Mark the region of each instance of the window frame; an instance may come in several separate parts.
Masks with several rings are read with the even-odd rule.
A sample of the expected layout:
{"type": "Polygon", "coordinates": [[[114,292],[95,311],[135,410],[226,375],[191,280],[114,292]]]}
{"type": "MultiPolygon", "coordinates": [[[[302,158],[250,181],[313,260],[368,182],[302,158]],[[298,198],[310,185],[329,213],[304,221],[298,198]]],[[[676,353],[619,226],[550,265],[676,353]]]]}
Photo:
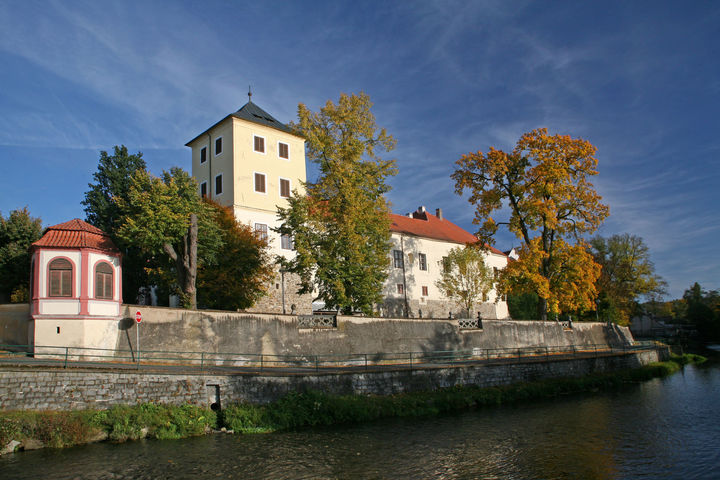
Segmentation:
{"type": "Polygon", "coordinates": [[[418,253],[418,260],[419,270],[424,271],[428,271],[427,256],[425,253],[418,253]]]}
{"type": "Polygon", "coordinates": [[[48,262],[47,267],[48,271],[47,284],[47,291],[46,293],[47,297],[60,298],[71,298],[75,297],[75,264],[70,258],[63,256],[57,256],[48,262]],[[53,295],[53,272],[69,272],[69,294],[63,294],[65,282],[63,282],[63,273],[59,274],[60,287],[59,285],[60,294],[53,295]],[[53,264],[61,260],[67,262],[71,268],[53,268],[53,264]]]}
{"type": "Polygon", "coordinates": [[[100,260],[95,265],[93,271],[94,276],[93,279],[93,291],[95,299],[106,300],[114,300],[114,282],[115,270],[112,264],[106,260],[100,260]],[[99,275],[103,275],[102,285],[103,295],[98,295],[98,279],[99,275]],[[111,271],[107,272],[98,272],[98,267],[106,266],[111,271]],[[109,288],[109,296],[106,295],[108,286],[109,288]],[[109,286],[107,283],[107,276],[109,276],[109,286]]]}
{"type": "Polygon", "coordinates": [[[253,172],[253,174],[254,192],[259,194],[266,195],[267,195],[267,176],[265,173],[259,172],[253,172]],[[263,180],[263,189],[264,190],[260,191],[257,189],[258,183],[257,184],[258,175],[262,176],[263,180]]]}
{"type": "Polygon", "coordinates": [[[294,243],[293,236],[288,234],[282,234],[281,237],[281,249],[286,250],[294,250],[294,243]]]}
{"type": "Polygon", "coordinates": [[[222,154],[224,150],[223,149],[223,138],[224,137],[220,136],[215,139],[215,151],[214,155],[217,156],[222,154]],[[220,150],[218,153],[218,142],[220,142],[220,150]]]}
{"type": "Polygon", "coordinates": [[[207,152],[208,146],[204,146],[200,148],[199,157],[199,162],[201,165],[207,162],[207,152]]]}
{"type": "Polygon", "coordinates": [[[253,144],[252,148],[254,153],[258,153],[264,155],[268,154],[267,153],[266,143],[266,138],[263,136],[255,134],[253,134],[253,138],[252,142],[253,144]],[[256,139],[261,139],[262,141],[262,146],[263,150],[257,150],[256,147],[256,139]]]}
{"type": "Polygon", "coordinates": [[[207,181],[204,181],[200,183],[200,194],[201,198],[207,198],[208,194],[207,189],[207,181]]]}
{"type": "Polygon", "coordinates": [[[223,174],[221,173],[217,175],[216,174],[214,183],[215,189],[215,195],[216,197],[222,195],[224,191],[223,174]],[[218,178],[220,182],[220,192],[217,191],[218,182],[218,178]]]}
{"type": "Polygon", "coordinates": [[[268,226],[267,224],[259,223],[255,223],[254,226],[254,231],[256,235],[260,239],[265,241],[269,241],[269,233],[268,226]]]}
{"type": "Polygon", "coordinates": [[[393,267],[396,268],[403,268],[404,264],[404,260],[403,255],[401,250],[393,249],[393,267]]]}
{"type": "Polygon", "coordinates": [[[285,142],[278,141],[278,157],[284,160],[289,161],[290,159],[290,153],[289,144],[285,142]],[[282,152],[281,145],[284,145],[286,149],[287,156],[282,156],[282,152]]]}
{"type": "Polygon", "coordinates": [[[291,180],[286,178],[280,177],[279,178],[279,194],[280,198],[284,198],[285,199],[290,198],[292,189],[291,188],[291,180]],[[287,191],[288,195],[284,196],[282,193],[282,188],[283,182],[287,182],[287,191]]]}

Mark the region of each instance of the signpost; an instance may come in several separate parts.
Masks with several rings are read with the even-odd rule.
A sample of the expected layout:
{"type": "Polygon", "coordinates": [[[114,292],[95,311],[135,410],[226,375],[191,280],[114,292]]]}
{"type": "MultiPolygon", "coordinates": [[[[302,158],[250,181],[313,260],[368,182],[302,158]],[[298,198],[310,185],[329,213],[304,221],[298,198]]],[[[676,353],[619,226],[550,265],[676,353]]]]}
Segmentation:
{"type": "Polygon", "coordinates": [[[139,330],[140,324],[142,321],[142,315],[140,311],[137,311],[135,316],[136,326],[136,348],[137,354],[138,368],[140,364],[140,353],[139,330]]]}

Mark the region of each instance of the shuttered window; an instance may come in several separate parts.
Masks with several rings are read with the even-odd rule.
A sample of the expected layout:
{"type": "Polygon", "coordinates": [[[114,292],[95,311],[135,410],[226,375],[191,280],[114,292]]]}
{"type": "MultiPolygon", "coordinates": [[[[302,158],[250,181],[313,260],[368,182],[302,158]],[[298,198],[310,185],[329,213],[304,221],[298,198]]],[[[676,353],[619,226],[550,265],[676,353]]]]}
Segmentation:
{"type": "Polygon", "coordinates": [[[95,273],[95,298],[112,299],[113,297],[113,269],[111,265],[105,262],[101,262],[96,266],[95,273]]]}
{"type": "Polygon", "coordinates": [[[278,143],[278,156],[284,159],[289,159],[289,148],[288,144],[283,143],[279,142],[281,143],[278,143]]]}
{"type": "Polygon", "coordinates": [[[290,180],[280,178],[280,196],[285,198],[289,198],[290,196],[290,180]]]}
{"type": "Polygon", "coordinates": [[[66,259],[59,258],[52,261],[49,266],[49,297],[72,297],[72,287],[73,267],[71,262],[66,259]]]}
{"type": "Polygon", "coordinates": [[[254,177],[255,179],[255,191],[259,193],[266,193],[265,176],[264,174],[260,173],[255,173],[254,177]]]}
{"type": "Polygon", "coordinates": [[[254,136],[254,150],[255,152],[264,153],[265,151],[265,146],[264,137],[254,136]]]}

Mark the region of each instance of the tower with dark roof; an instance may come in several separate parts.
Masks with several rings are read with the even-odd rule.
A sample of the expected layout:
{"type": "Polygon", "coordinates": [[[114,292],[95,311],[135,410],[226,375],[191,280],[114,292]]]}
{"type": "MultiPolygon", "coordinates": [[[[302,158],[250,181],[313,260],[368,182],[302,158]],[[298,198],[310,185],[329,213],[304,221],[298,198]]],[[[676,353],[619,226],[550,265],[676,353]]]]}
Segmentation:
{"type": "MultiPolygon", "coordinates": [[[[200,195],[232,209],[238,221],[250,225],[259,235],[268,238],[272,256],[280,255],[291,259],[294,255],[291,237],[283,238],[272,230],[279,225],[277,218],[277,206],[286,207],[293,189],[303,193],[303,184],[306,180],[306,172],[304,139],[253,102],[249,101],[235,112],[228,115],[189,141],[186,145],[192,149],[192,174],[198,183],[200,195]]],[[[290,313],[293,304],[296,311],[308,311],[310,307],[309,299],[294,296],[296,289],[287,276],[278,272],[278,277],[270,288],[270,296],[261,301],[257,308],[269,311],[290,313]]]]}

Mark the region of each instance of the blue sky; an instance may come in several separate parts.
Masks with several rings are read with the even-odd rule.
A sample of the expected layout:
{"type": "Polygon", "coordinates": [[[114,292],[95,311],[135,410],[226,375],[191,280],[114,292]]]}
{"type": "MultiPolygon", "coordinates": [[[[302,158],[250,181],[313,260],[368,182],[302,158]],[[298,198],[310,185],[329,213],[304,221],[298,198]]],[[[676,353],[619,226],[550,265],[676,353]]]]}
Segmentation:
{"type": "MultiPolygon", "coordinates": [[[[0,0],[0,160],[4,168],[0,191],[0,213],[25,206],[47,226],[85,215],[80,203],[97,167],[99,152],[124,143],[132,152],[141,151],[155,174],[176,164],[190,170],[190,151],[183,144],[247,101],[247,87],[253,85],[253,101],[282,121],[294,120],[300,101],[314,110],[340,94],[363,91],[372,97],[377,122],[397,138],[398,147],[389,157],[397,159],[400,172],[392,181],[390,199],[397,214],[425,205],[431,211],[441,206],[447,218],[473,232],[473,208],[454,193],[449,175],[461,154],[490,148],[511,149],[521,134],[539,127],[588,140],[598,147],[599,171],[594,183],[612,212],[599,232],[602,236],[626,232],[641,236],[649,246],[658,273],[670,283],[670,297],[677,297],[696,280],[709,289],[719,289],[720,191],[720,3],[707,1],[677,2],[558,2],[486,1],[391,2],[87,1],[37,2],[26,0],[0,0]]],[[[505,250],[519,242],[507,232],[498,235],[497,246],[505,250]]]]}

